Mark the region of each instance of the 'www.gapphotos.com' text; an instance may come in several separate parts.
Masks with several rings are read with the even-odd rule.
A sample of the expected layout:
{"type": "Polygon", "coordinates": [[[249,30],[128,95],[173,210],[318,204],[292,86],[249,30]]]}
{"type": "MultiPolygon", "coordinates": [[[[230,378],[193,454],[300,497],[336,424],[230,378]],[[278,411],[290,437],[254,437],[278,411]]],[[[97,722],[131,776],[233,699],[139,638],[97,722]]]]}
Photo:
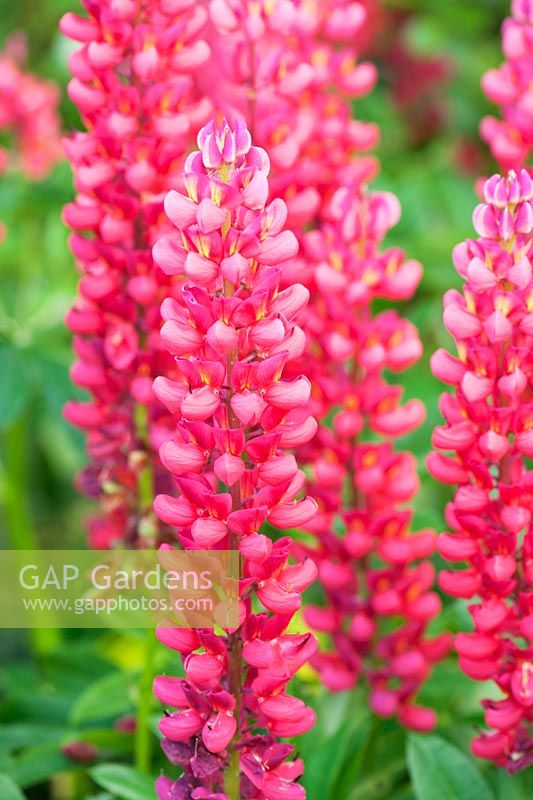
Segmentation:
{"type": "Polygon", "coordinates": [[[178,598],[173,600],[166,598],[127,598],[119,595],[118,597],[108,598],[101,598],[83,597],[74,599],[56,598],[22,598],[24,610],[31,612],[62,612],[80,615],[89,613],[94,614],[102,614],[120,612],[212,612],[214,608],[213,600],[209,598],[178,598]]]}

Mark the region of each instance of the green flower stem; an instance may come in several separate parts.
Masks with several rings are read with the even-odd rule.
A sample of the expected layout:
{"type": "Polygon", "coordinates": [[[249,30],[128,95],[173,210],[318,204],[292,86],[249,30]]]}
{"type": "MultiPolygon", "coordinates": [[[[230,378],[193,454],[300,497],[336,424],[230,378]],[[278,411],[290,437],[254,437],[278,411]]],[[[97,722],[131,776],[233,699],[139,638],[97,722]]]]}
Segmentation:
{"type": "MultiPolygon", "coordinates": [[[[4,437],[4,466],[5,472],[4,503],[8,543],[13,550],[39,550],[40,547],[32,516],[28,489],[31,484],[28,466],[27,418],[21,415],[6,431],[4,437]]],[[[53,628],[32,628],[28,630],[31,649],[35,657],[39,658],[57,649],[62,641],[60,630],[53,628]]]]}

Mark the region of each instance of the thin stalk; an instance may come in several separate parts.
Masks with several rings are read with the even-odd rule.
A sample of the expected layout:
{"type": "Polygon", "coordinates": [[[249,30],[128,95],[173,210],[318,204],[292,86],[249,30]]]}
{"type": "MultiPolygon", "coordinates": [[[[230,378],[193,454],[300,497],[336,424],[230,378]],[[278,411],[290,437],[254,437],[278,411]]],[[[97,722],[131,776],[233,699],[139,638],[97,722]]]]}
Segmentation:
{"type": "MultiPolygon", "coordinates": [[[[241,737],[241,706],[243,683],[243,674],[244,664],[242,656],[243,643],[241,633],[237,630],[229,635],[229,690],[236,702],[235,715],[237,726],[233,739],[230,745],[230,761],[225,776],[225,792],[229,800],[240,800],[240,754],[237,746],[241,737]]],[[[238,427],[240,423],[231,406],[231,372],[237,356],[237,352],[233,352],[228,355],[227,364],[227,377],[228,387],[226,401],[228,420],[230,427],[238,427]]],[[[239,482],[230,488],[230,492],[232,499],[232,510],[235,511],[241,508],[242,502],[239,482]]],[[[239,551],[239,537],[230,532],[229,537],[229,549],[239,551]]],[[[241,561],[239,557],[239,578],[241,574],[241,561]]]]}
{"type": "MultiPolygon", "coordinates": [[[[28,466],[27,419],[22,415],[6,431],[4,438],[5,460],[5,482],[4,503],[8,543],[11,548],[18,551],[29,550],[35,551],[40,549],[37,533],[35,529],[30,506],[29,489],[31,483],[28,466]]],[[[34,656],[39,658],[57,649],[61,642],[61,632],[54,628],[32,628],[28,630],[31,650],[34,656]]]]}
{"type": "MultiPolygon", "coordinates": [[[[152,685],[155,671],[154,666],[155,656],[157,649],[157,640],[154,635],[153,631],[148,631],[145,639],[144,660],[143,669],[140,681],[138,702],[136,713],[136,724],[134,748],[136,768],[140,771],[149,774],[151,769],[153,750],[153,738],[149,726],[149,721],[152,698],[152,685]]],[[[135,410],[135,421],[137,437],[143,443],[146,457],[138,478],[137,497],[138,511],[142,523],[142,518],[151,511],[154,498],[153,464],[151,458],[148,428],[148,410],[145,406],[138,404],[135,410]]]]}
{"type": "Polygon", "coordinates": [[[149,725],[152,697],[152,686],[155,669],[155,657],[158,643],[151,629],[147,634],[145,642],[144,663],[139,688],[139,696],[137,706],[135,740],[134,744],[135,766],[141,772],[150,774],[153,754],[153,737],[149,725]]]}

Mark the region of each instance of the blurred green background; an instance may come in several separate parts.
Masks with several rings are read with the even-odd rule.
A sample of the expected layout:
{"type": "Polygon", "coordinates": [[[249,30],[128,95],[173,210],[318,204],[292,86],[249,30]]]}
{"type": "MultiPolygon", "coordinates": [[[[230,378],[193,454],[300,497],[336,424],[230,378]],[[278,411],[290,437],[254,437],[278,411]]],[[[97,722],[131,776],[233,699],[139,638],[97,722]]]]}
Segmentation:
{"type": "MultiPolygon", "coordinates": [[[[380,68],[380,84],[371,96],[355,104],[355,115],[381,125],[381,173],[375,185],[398,194],[403,208],[402,220],[388,240],[425,264],[425,276],[416,299],[401,309],[419,328],[427,352],[422,362],[401,377],[408,395],[423,398],[429,411],[426,424],[402,443],[416,451],[423,487],[417,503],[417,524],[440,528],[447,491],[430,480],[424,465],[433,426],[439,421],[437,402],[441,388],[428,371],[428,355],[447,340],[441,321],[441,293],[458,283],[450,258],[451,248],[471,232],[475,176],[495,169],[477,133],[480,118],[491,110],[478,87],[483,71],[501,62],[499,27],[508,9],[507,0],[390,0],[381,3],[395,21],[368,42],[368,52],[380,68]]],[[[63,421],[60,407],[74,393],[68,377],[70,341],[62,319],[75,293],[76,275],[60,216],[62,206],[73,196],[70,169],[64,161],[42,183],[31,183],[15,172],[0,176],[0,215],[9,233],[0,250],[0,547],[83,547],[84,520],[91,507],[72,488],[73,475],[84,462],[83,438],[63,421]]],[[[155,732],[158,709],[149,696],[153,668],[177,671],[161,647],[154,655],[150,637],[135,633],[43,632],[31,635],[3,632],[0,641],[0,800],[20,800],[24,795],[35,800],[142,799],[153,796],[152,780],[141,771],[157,774],[161,765],[154,734],[148,733],[151,756],[146,764],[146,735],[130,733],[132,714],[140,711],[150,730],[155,732]],[[90,744],[76,751],[77,762],[60,751],[71,742],[90,744]]],[[[367,712],[362,690],[335,696],[324,694],[311,673],[304,673],[294,689],[319,710],[319,725],[298,743],[306,764],[305,782],[310,800],[523,800],[533,797],[532,773],[511,778],[468,757],[468,741],[481,719],[479,700],[487,690],[462,676],[451,657],[437,668],[422,697],[440,711],[440,725],[435,737],[408,736],[395,722],[373,720],[367,712]]],[[[0,46],[15,29],[27,32],[30,70],[62,86],[61,111],[66,132],[80,123],[66,96],[68,44],[57,32],[57,21],[64,11],[79,9],[75,0],[0,0],[0,46]]],[[[448,601],[437,627],[456,630],[469,624],[463,605],[448,601]]]]}

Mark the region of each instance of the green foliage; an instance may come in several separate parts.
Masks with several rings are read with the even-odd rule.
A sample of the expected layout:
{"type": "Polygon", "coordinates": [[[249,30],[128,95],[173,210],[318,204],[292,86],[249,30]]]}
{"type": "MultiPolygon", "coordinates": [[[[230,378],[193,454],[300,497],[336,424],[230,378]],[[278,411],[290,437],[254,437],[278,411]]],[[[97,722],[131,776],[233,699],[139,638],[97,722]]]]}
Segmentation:
{"type": "Polygon", "coordinates": [[[138,772],[132,768],[123,765],[115,764],[102,764],[93,768],[90,772],[91,776],[96,783],[103,788],[113,793],[114,796],[123,800],[145,800],[153,795],[154,778],[138,772]]]}
{"type": "Polygon", "coordinates": [[[473,761],[458,749],[438,736],[419,736],[411,735],[408,740],[407,759],[416,800],[494,800],[494,795],[488,783],[482,776],[473,761]]]}
{"type": "Polygon", "coordinates": [[[0,796],[5,800],[24,800],[24,795],[15,782],[6,774],[0,773],[0,796]]]}

